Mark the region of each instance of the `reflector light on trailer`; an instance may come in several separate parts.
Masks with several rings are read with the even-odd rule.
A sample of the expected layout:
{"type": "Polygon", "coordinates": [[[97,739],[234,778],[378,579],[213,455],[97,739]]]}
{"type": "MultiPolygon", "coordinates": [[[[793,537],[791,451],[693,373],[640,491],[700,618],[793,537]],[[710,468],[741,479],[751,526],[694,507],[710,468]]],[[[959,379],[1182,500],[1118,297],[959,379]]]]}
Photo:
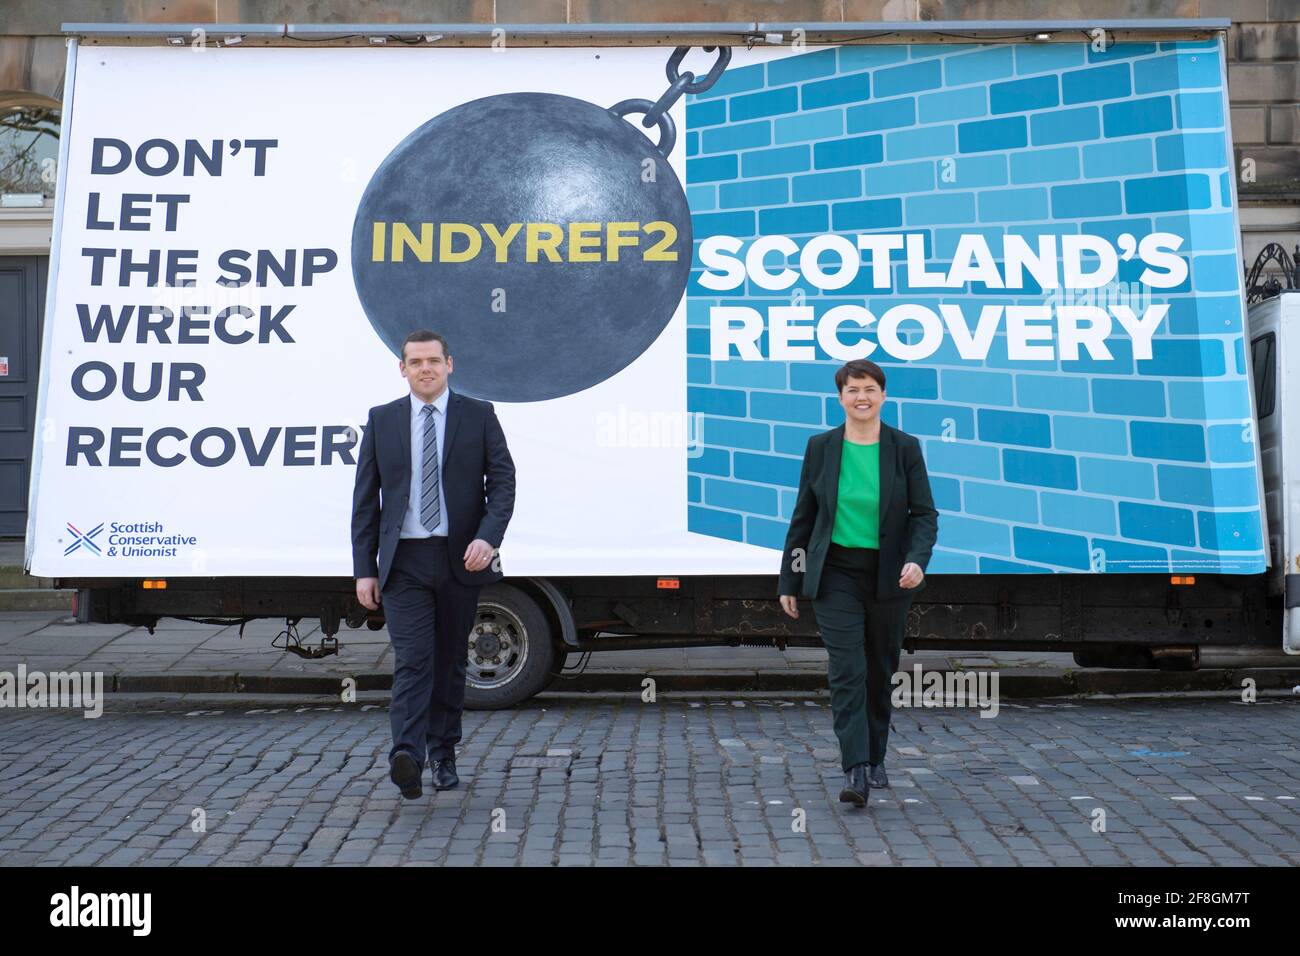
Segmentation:
{"type": "Polygon", "coordinates": [[[1195,576],[1176,576],[1171,576],[1171,585],[1195,585],[1195,576]]]}
{"type": "Polygon", "coordinates": [[[145,579],[142,583],[143,589],[166,589],[168,583],[163,579],[145,579]]]}
{"type": "Polygon", "coordinates": [[[680,580],[676,578],[659,578],[657,581],[657,589],[680,589],[680,580]]]}

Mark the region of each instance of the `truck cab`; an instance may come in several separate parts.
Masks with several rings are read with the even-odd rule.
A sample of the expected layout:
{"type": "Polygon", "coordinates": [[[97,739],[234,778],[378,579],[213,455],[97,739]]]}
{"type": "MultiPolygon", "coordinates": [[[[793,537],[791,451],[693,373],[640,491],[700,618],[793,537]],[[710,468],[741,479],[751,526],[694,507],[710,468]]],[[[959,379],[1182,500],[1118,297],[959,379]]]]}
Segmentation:
{"type": "Polygon", "coordinates": [[[1255,427],[1260,445],[1267,526],[1269,530],[1270,567],[1267,573],[1269,594],[1284,598],[1283,649],[1290,654],[1300,654],[1300,523],[1300,433],[1288,439],[1287,434],[1300,428],[1300,416],[1289,418],[1288,397],[1300,396],[1300,353],[1300,335],[1294,331],[1300,321],[1300,291],[1285,291],[1252,305],[1248,312],[1250,362],[1254,383],[1255,423],[1243,422],[1243,428],[1255,427]]]}

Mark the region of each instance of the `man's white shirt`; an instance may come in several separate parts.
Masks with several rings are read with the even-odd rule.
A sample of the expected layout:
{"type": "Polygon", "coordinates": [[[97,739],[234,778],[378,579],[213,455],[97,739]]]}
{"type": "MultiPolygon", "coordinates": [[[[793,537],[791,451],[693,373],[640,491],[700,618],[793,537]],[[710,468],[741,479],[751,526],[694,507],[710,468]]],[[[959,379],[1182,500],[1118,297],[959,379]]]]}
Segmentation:
{"type": "Polygon", "coordinates": [[[446,501],[443,486],[443,471],[442,464],[445,460],[445,428],[449,389],[444,387],[442,393],[432,404],[435,410],[432,414],[437,439],[438,473],[439,523],[431,534],[420,521],[422,503],[421,494],[423,476],[424,418],[422,410],[426,403],[410,392],[411,468],[410,494],[399,535],[400,538],[426,538],[436,535],[445,537],[448,533],[446,501]]]}

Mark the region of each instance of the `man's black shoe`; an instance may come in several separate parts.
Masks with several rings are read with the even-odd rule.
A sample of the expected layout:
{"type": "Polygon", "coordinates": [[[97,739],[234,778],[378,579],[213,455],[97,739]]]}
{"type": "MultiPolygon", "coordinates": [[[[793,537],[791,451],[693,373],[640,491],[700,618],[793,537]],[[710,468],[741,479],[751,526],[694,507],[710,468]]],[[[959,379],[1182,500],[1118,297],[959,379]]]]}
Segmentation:
{"type": "Polygon", "coordinates": [[[852,803],[861,808],[867,805],[870,789],[870,784],[867,778],[867,771],[868,765],[864,763],[855,766],[845,773],[845,781],[839,797],[840,802],[852,803]]]}
{"type": "Polygon", "coordinates": [[[434,781],[436,789],[440,791],[452,789],[458,786],[459,780],[456,770],[454,758],[448,757],[437,761],[434,768],[434,781]]]}
{"type": "Polygon", "coordinates": [[[878,765],[869,765],[868,774],[868,781],[871,786],[882,789],[889,788],[889,781],[882,763],[878,765]]]}
{"type": "Polygon", "coordinates": [[[390,761],[390,778],[399,788],[402,796],[407,799],[414,799],[422,796],[421,775],[421,769],[415,759],[409,754],[400,750],[390,761]]]}

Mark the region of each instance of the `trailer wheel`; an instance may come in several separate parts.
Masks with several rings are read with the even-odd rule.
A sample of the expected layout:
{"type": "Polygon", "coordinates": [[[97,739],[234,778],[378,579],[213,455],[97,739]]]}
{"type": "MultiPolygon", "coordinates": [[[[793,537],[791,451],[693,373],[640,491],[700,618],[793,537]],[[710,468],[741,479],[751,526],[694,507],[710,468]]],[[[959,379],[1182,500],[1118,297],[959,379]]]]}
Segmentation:
{"type": "Polygon", "coordinates": [[[480,594],[475,625],[468,638],[465,701],[466,709],[485,710],[508,708],[528,699],[543,690],[554,677],[555,656],[554,637],[545,615],[532,597],[516,586],[495,582],[483,588],[480,594]]]}

